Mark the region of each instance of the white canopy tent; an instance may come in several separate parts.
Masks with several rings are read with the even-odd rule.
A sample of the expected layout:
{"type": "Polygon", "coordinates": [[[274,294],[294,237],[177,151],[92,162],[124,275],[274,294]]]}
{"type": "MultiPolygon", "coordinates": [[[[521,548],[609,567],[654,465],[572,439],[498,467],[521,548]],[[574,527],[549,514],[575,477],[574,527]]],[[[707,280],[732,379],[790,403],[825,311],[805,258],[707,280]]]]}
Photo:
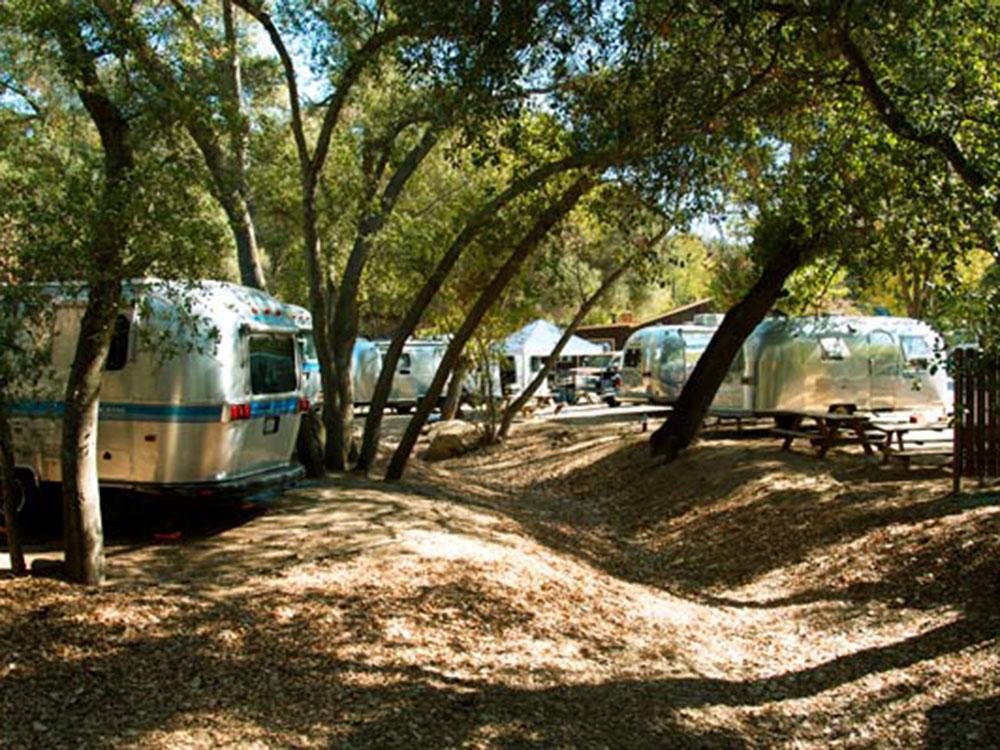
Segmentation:
{"type": "MultiPolygon", "coordinates": [[[[544,319],[538,319],[507,337],[503,345],[504,354],[513,361],[515,378],[512,384],[514,393],[523,390],[542,367],[546,358],[551,354],[565,330],[544,319]]],[[[605,352],[603,347],[574,335],[569,340],[561,353],[561,357],[575,357],[599,354],[605,352]]],[[[549,394],[548,384],[544,382],[535,395],[544,396],[549,394]]]]}

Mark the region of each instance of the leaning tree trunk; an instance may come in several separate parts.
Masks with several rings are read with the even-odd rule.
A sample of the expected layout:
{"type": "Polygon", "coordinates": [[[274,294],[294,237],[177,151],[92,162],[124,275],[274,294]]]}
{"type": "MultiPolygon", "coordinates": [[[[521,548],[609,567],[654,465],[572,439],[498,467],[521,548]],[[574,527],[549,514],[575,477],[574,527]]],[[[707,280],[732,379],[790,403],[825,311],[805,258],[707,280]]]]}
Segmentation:
{"type": "Polygon", "coordinates": [[[366,419],[361,449],[355,468],[358,473],[366,474],[374,462],[378,447],[383,414],[389,398],[396,369],[407,339],[412,335],[427,309],[445,282],[464,250],[495,217],[500,210],[516,199],[534,190],[559,174],[590,164],[604,164],[610,161],[606,155],[587,157],[571,157],[544,165],[523,178],[512,183],[505,191],[486,203],[469,218],[462,230],[452,242],[412,301],[403,319],[394,333],[383,361],[366,419]]]}
{"type": "Polygon", "coordinates": [[[563,350],[583,320],[594,306],[613,286],[629,267],[636,256],[632,256],[613,271],[590,297],[584,301],[536,376],[517,398],[508,405],[503,414],[496,439],[501,440],[506,438],[514,418],[527,403],[542,384],[555,366],[563,350]]]}
{"type": "Polygon", "coordinates": [[[421,430],[438,399],[466,344],[488,311],[520,269],[526,259],[541,242],[552,227],[564,216],[569,213],[583,196],[595,184],[590,174],[584,174],[576,179],[569,189],[540,215],[528,233],[513,251],[504,265],[494,276],[487,288],[480,294],[466,318],[450,342],[427,393],[423,397],[390,461],[386,475],[386,480],[397,480],[401,478],[421,430]]]}
{"type": "Polygon", "coordinates": [[[441,409],[441,420],[446,421],[455,419],[459,409],[465,380],[471,365],[469,358],[461,355],[456,365],[448,384],[444,403],[441,409]]]}
{"type": "Polygon", "coordinates": [[[760,277],[744,298],[728,311],[687,381],[665,424],[652,434],[650,441],[651,453],[655,456],[666,456],[668,461],[676,458],[696,437],[706,414],[736,355],[748,336],[771,308],[779,296],[786,280],[801,264],[805,256],[805,250],[799,237],[790,232],[778,247],[773,257],[762,270],[760,277]]]}
{"type": "Polygon", "coordinates": [[[11,561],[11,571],[19,577],[28,573],[20,538],[17,491],[14,472],[15,466],[13,451],[13,439],[7,411],[4,404],[0,402],[0,490],[3,496],[3,507],[6,531],[7,545],[11,561]]]}

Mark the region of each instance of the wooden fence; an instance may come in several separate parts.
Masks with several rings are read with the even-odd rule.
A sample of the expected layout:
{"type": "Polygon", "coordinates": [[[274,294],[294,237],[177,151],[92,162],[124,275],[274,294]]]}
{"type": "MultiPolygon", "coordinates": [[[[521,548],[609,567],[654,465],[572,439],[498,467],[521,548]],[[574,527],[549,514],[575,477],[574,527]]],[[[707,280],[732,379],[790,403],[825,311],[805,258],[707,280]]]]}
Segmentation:
{"type": "Polygon", "coordinates": [[[1000,356],[996,353],[982,352],[971,349],[958,349],[953,353],[954,397],[954,442],[953,487],[956,493],[960,490],[962,477],[980,479],[1000,476],[1000,356]]]}

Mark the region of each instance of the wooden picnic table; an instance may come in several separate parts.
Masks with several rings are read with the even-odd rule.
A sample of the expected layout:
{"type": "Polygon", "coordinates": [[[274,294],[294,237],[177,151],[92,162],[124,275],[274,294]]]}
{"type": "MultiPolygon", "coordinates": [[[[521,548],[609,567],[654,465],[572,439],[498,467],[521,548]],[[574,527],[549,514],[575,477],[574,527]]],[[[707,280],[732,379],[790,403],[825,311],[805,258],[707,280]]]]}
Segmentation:
{"type": "Polygon", "coordinates": [[[947,421],[928,422],[924,421],[911,422],[874,420],[871,424],[872,429],[884,433],[886,437],[878,445],[883,457],[883,464],[895,459],[901,460],[908,469],[912,457],[921,456],[937,456],[952,457],[954,448],[954,436],[952,424],[947,421]]]}
{"type": "Polygon", "coordinates": [[[796,439],[808,439],[819,457],[824,457],[832,447],[852,444],[861,445],[867,455],[875,455],[874,448],[886,439],[884,433],[873,430],[872,420],[873,414],[866,412],[842,413],[811,411],[777,413],[773,415],[779,426],[773,429],[771,433],[785,438],[781,450],[789,450],[796,439]],[[812,424],[804,424],[807,420],[812,424]]]}

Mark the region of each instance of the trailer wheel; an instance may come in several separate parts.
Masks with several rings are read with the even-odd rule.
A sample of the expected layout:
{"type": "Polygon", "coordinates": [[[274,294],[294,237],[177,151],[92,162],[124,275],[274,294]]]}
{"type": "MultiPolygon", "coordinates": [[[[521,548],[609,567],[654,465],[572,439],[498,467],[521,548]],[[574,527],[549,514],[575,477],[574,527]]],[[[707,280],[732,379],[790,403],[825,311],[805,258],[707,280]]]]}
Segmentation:
{"type": "Polygon", "coordinates": [[[412,410],[412,405],[397,405],[395,408],[396,413],[402,415],[409,414],[412,410]]]}
{"type": "Polygon", "coordinates": [[[324,435],[325,431],[321,414],[318,410],[309,410],[302,415],[296,446],[297,458],[306,470],[307,477],[315,478],[323,476],[325,472],[323,460],[324,450],[324,435]]]}
{"type": "Polygon", "coordinates": [[[621,402],[614,396],[610,396],[605,399],[605,403],[610,407],[614,408],[620,406],[621,402]]]}

